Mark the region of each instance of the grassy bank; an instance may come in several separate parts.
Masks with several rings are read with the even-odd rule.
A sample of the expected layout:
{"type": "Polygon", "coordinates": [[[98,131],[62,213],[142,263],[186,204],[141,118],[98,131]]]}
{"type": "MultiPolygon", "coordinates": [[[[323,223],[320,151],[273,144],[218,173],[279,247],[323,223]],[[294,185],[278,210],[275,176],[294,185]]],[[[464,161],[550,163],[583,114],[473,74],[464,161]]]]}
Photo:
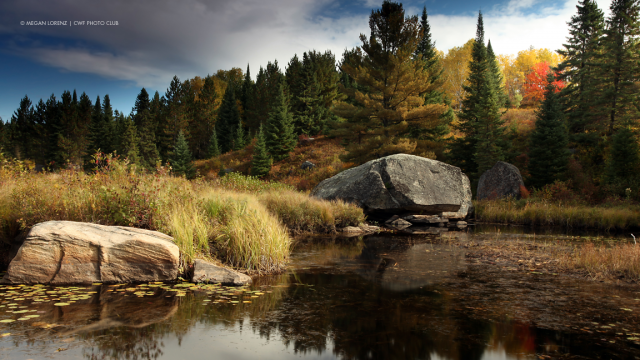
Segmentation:
{"type": "Polygon", "coordinates": [[[27,171],[19,164],[0,159],[0,237],[6,248],[20,232],[40,222],[51,220],[65,220],[138,227],[160,231],[173,236],[182,253],[185,267],[196,257],[214,258],[238,268],[266,272],[275,272],[283,269],[289,256],[291,241],[288,230],[313,231],[332,229],[336,226],[357,225],[364,220],[363,212],[353,205],[315,200],[283,184],[266,182],[236,174],[212,181],[201,179],[194,181],[172,176],[163,167],[154,173],[144,173],[122,161],[106,158],[101,160],[105,165],[95,173],[88,174],[80,171],[67,170],[56,173],[35,173],[27,171]]]}
{"type": "Polygon", "coordinates": [[[578,228],[591,228],[607,230],[619,230],[640,227],[640,207],[623,201],[607,205],[592,206],[584,204],[559,203],[537,199],[524,199],[520,200],[510,199],[490,200],[474,201],[477,221],[485,222],[514,224],[538,226],[558,226],[578,228]]]}

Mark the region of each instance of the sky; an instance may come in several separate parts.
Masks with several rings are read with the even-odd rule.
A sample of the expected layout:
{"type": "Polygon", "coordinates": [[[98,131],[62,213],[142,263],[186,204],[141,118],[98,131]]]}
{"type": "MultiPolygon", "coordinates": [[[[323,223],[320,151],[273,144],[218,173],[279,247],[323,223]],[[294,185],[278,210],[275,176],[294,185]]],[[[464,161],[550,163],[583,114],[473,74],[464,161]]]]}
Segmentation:
{"type": "MultiPolygon", "coordinates": [[[[359,34],[369,35],[368,18],[372,10],[381,8],[382,0],[199,0],[118,0],[100,1],[78,0],[1,0],[0,5],[0,117],[8,122],[25,94],[36,104],[41,98],[46,101],[53,93],[59,100],[64,90],[86,92],[92,100],[108,94],[114,107],[128,115],[142,86],[152,95],[157,90],[162,96],[175,74],[182,80],[236,67],[244,69],[249,65],[254,79],[259,67],[276,60],[283,72],[292,56],[311,50],[324,51],[330,49],[338,61],[345,49],[360,45],[359,34]]],[[[426,5],[433,38],[438,49],[445,52],[474,38],[478,11],[483,13],[486,38],[490,39],[496,54],[515,54],[532,46],[536,48],[560,49],[568,34],[567,23],[576,12],[577,0],[428,0],[402,2],[407,15],[419,15],[426,5]]],[[[598,0],[599,7],[607,14],[611,0],[598,0]]]]}

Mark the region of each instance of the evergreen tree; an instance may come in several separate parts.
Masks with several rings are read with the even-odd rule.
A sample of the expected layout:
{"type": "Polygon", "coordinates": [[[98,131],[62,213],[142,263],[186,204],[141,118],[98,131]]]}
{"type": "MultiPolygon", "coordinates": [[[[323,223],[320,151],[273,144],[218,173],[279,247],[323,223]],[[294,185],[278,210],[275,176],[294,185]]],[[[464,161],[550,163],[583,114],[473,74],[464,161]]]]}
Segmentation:
{"type": "Polygon", "coordinates": [[[225,153],[233,149],[233,141],[236,134],[237,128],[240,123],[240,116],[236,102],[234,87],[234,83],[230,83],[227,87],[219,110],[218,119],[216,125],[219,146],[222,153],[225,153]]]}
{"type": "MultiPolygon", "coordinates": [[[[562,50],[557,51],[565,58],[558,66],[557,77],[568,85],[560,91],[565,113],[571,146],[577,149],[581,158],[585,159],[598,144],[604,131],[594,107],[598,102],[599,94],[601,87],[597,79],[597,59],[601,49],[601,39],[604,26],[604,16],[594,0],[580,0],[577,6],[577,14],[573,16],[568,24],[570,35],[562,50]]],[[[602,156],[589,159],[591,163],[601,163],[602,156]]]]}
{"type": "Polygon", "coordinates": [[[272,164],[272,159],[268,154],[266,142],[262,126],[260,126],[254,151],[252,159],[251,175],[253,176],[262,177],[268,174],[271,168],[272,164]]]}
{"type": "Polygon", "coordinates": [[[437,53],[434,40],[433,42],[429,24],[427,10],[424,6],[420,24],[420,41],[417,46],[415,53],[416,58],[421,54],[425,69],[429,72],[428,84],[430,85],[430,89],[424,93],[425,104],[439,104],[443,102],[443,93],[440,89],[444,80],[442,76],[444,70],[437,53]]]}
{"type": "Polygon", "coordinates": [[[503,78],[498,61],[492,48],[490,40],[489,39],[487,46],[487,54],[488,70],[490,74],[494,91],[496,94],[499,108],[504,108],[509,100],[506,92],[503,85],[503,78]]]}
{"type": "Polygon", "coordinates": [[[163,124],[164,112],[164,97],[161,97],[158,91],[156,91],[150,103],[150,112],[151,126],[155,133],[156,148],[160,154],[163,143],[164,130],[161,124],[163,124]]]}
{"type": "Polygon", "coordinates": [[[139,162],[142,166],[148,170],[152,170],[155,169],[157,163],[160,159],[160,155],[156,146],[155,131],[152,117],[149,110],[143,110],[140,114],[136,114],[140,123],[139,140],[138,144],[139,162]]]}
{"type": "Polygon", "coordinates": [[[174,150],[171,155],[170,161],[173,173],[180,176],[184,176],[188,179],[191,179],[195,177],[195,168],[192,162],[192,159],[188,144],[184,135],[181,130],[179,131],[176,142],[174,146],[174,150]]]}
{"type": "Polygon", "coordinates": [[[250,76],[250,69],[248,64],[247,69],[244,80],[242,84],[242,94],[241,101],[243,109],[242,122],[247,126],[249,134],[253,134],[257,132],[258,129],[257,124],[255,121],[256,117],[256,85],[253,81],[250,76]]]}
{"type": "Polygon", "coordinates": [[[236,130],[234,134],[233,145],[233,150],[240,150],[244,148],[246,146],[245,133],[241,122],[238,122],[238,124],[236,130]]]}
{"type": "Polygon", "coordinates": [[[103,116],[100,98],[98,95],[92,109],[91,120],[89,125],[88,140],[88,150],[85,159],[85,168],[89,169],[93,167],[91,163],[92,157],[96,152],[104,150],[103,142],[104,138],[103,129],[104,131],[103,122],[103,116]]]}
{"type": "Polygon", "coordinates": [[[166,91],[164,97],[165,100],[163,116],[161,118],[162,122],[160,125],[162,128],[161,138],[157,139],[160,144],[159,150],[162,158],[166,159],[173,150],[173,146],[177,143],[177,136],[181,130],[185,139],[189,139],[188,129],[188,122],[186,111],[186,107],[183,101],[185,90],[178,77],[174,76],[169,87],[166,91]]]}
{"type": "Polygon", "coordinates": [[[150,103],[149,95],[145,88],[143,87],[138,95],[136,99],[135,104],[133,109],[135,113],[133,117],[134,123],[138,129],[142,129],[142,120],[144,116],[148,116],[148,112],[150,111],[151,101],[150,103]],[[145,115],[145,111],[147,112],[145,115]]]}
{"type": "Polygon", "coordinates": [[[102,114],[102,125],[101,134],[103,137],[101,141],[101,149],[103,153],[112,153],[116,149],[115,128],[115,124],[113,110],[110,103],[110,99],[108,94],[106,94],[103,99],[101,114],[102,114]]]}
{"type": "Polygon", "coordinates": [[[639,23],[640,7],[638,0],[613,0],[610,7],[611,15],[607,20],[604,32],[603,49],[599,64],[600,70],[600,79],[604,86],[601,98],[601,109],[608,118],[607,135],[611,136],[614,132],[615,127],[619,124],[624,124],[631,120],[639,119],[640,115],[637,104],[640,99],[635,83],[640,77],[640,67],[638,63],[640,59],[640,27],[639,23]]]}
{"type": "Polygon", "coordinates": [[[218,144],[217,133],[214,125],[212,134],[209,143],[208,154],[209,158],[218,157],[221,153],[218,144]]]}
{"type": "Polygon", "coordinates": [[[268,117],[266,133],[266,144],[269,153],[275,161],[279,161],[287,157],[289,153],[293,150],[297,142],[294,130],[294,126],[292,117],[287,100],[284,93],[284,85],[280,84],[271,111],[268,117]]]}
{"type": "Polygon", "coordinates": [[[548,75],[548,83],[543,100],[536,114],[537,118],[535,130],[530,134],[529,157],[528,169],[531,178],[530,182],[533,187],[540,188],[557,180],[562,179],[566,172],[569,154],[568,147],[568,136],[560,99],[556,86],[554,86],[555,77],[551,71],[548,75]]]}
{"type": "Polygon", "coordinates": [[[348,153],[342,157],[343,161],[361,163],[384,156],[400,153],[407,153],[430,157],[434,157],[432,150],[426,147],[426,142],[407,138],[406,134],[410,126],[425,129],[430,129],[436,126],[447,106],[432,104],[426,105],[423,96],[430,88],[429,80],[430,72],[425,70],[423,61],[414,61],[414,55],[420,39],[420,29],[417,17],[406,18],[401,4],[385,1],[382,5],[382,9],[373,11],[370,17],[371,35],[368,40],[365,35],[361,34],[363,57],[353,56],[352,60],[343,64],[342,69],[358,86],[354,88],[341,88],[349,97],[351,101],[337,103],[333,111],[346,120],[331,124],[335,129],[332,134],[344,137],[348,153]],[[354,63],[359,65],[356,69],[354,63]]]}
{"type": "Polygon", "coordinates": [[[630,125],[619,127],[613,137],[607,160],[606,175],[607,182],[614,185],[614,189],[621,193],[627,188],[638,184],[637,176],[640,169],[640,150],[638,144],[637,135],[630,125]]]}
{"type": "Polygon", "coordinates": [[[461,111],[458,116],[459,122],[456,127],[456,130],[464,135],[452,141],[450,145],[449,161],[454,165],[460,167],[464,173],[476,181],[480,174],[478,171],[478,165],[475,159],[475,155],[477,148],[479,118],[483,115],[478,112],[483,108],[479,104],[484,100],[482,97],[484,93],[490,86],[488,82],[487,70],[487,52],[484,43],[484,30],[482,14],[480,11],[478,18],[476,36],[472,51],[472,60],[469,64],[469,70],[468,85],[463,86],[467,96],[462,101],[461,111]]]}
{"type": "Polygon", "coordinates": [[[128,159],[130,163],[135,164],[139,164],[140,162],[139,158],[138,145],[139,140],[136,127],[134,123],[130,117],[120,114],[120,121],[122,125],[123,129],[119,139],[119,143],[118,154],[128,159]]]}
{"type": "Polygon", "coordinates": [[[29,158],[30,146],[30,141],[32,133],[34,111],[31,100],[26,95],[20,102],[19,108],[14,113],[11,119],[10,126],[10,143],[11,148],[10,152],[15,158],[23,160],[29,158]]]}

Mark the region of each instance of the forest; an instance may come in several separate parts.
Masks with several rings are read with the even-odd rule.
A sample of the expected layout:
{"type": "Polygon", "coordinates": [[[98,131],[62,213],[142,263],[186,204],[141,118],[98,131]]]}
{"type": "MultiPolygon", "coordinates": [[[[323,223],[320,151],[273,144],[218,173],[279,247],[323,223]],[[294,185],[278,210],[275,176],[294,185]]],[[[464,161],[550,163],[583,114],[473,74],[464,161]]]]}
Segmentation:
{"type": "Polygon", "coordinates": [[[473,183],[498,160],[518,165],[528,188],[576,193],[586,201],[597,203],[613,197],[640,200],[640,183],[634,175],[640,168],[638,138],[640,67],[640,7],[637,0],[612,0],[607,18],[594,0],[581,0],[568,25],[570,31],[561,50],[528,48],[515,55],[495,54],[479,11],[475,38],[446,52],[438,50],[433,40],[426,7],[420,15],[406,14],[402,4],[388,1],[370,14],[370,35],[360,34],[361,46],[345,50],[339,60],[329,51],[312,50],[293,56],[283,70],[276,60],[260,67],[253,81],[250,67],[219,70],[213,75],[182,80],[174,76],[164,94],[141,89],[129,114],[112,108],[108,94],[92,99],[74,90],[34,102],[26,94],[8,122],[0,121],[0,150],[4,156],[47,171],[73,167],[92,171],[98,158],[95,153],[114,153],[148,172],[169,163],[174,173],[193,179],[196,175],[193,160],[212,159],[233,151],[250,149],[252,156],[250,175],[265,177],[273,165],[287,158],[300,139],[320,136],[339,139],[345,148],[339,159],[348,167],[391,154],[406,153],[440,160],[462,168],[473,183]]]}

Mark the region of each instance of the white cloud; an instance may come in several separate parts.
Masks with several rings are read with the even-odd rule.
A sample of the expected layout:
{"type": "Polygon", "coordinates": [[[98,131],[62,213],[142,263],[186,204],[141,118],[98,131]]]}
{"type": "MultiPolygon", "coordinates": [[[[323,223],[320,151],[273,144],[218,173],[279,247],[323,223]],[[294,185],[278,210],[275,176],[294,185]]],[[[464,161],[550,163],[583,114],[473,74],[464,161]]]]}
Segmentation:
{"type": "MultiPolygon", "coordinates": [[[[323,51],[329,48],[339,60],[344,49],[359,45],[359,33],[368,34],[368,13],[331,18],[317,16],[319,10],[337,5],[337,0],[237,0],[232,2],[223,0],[191,0],[180,2],[165,0],[151,0],[95,2],[68,0],[54,0],[44,3],[38,0],[23,0],[0,4],[0,34],[8,34],[13,40],[8,50],[30,57],[45,64],[70,71],[98,74],[110,78],[134,81],[137,85],[165,89],[174,73],[182,79],[233,67],[245,68],[250,62],[254,78],[259,66],[276,59],[283,70],[292,55],[312,49],[323,51]],[[111,20],[120,22],[118,26],[36,27],[7,25],[17,20],[111,20]],[[59,39],[70,39],[55,45],[50,42],[34,45],[43,36],[59,39]]],[[[571,0],[554,7],[544,7],[536,0],[512,0],[484,14],[486,37],[490,39],[496,53],[513,54],[530,46],[555,50],[561,47],[568,33],[567,22],[576,11],[577,0],[571,0]]],[[[455,46],[460,46],[475,36],[476,16],[429,15],[434,40],[438,48],[445,51],[455,46]]],[[[363,0],[365,6],[378,7],[380,1],[363,0]]],[[[608,9],[609,1],[599,0],[600,6],[608,9]]]]}

